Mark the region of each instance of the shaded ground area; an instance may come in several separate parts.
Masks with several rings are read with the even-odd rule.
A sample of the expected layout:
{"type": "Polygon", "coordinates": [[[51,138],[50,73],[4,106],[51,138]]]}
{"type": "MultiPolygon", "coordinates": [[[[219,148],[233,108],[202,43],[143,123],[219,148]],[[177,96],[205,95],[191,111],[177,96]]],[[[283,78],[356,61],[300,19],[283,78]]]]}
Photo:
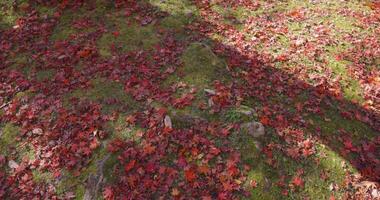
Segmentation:
{"type": "Polygon", "coordinates": [[[293,0],[283,1],[154,0],[138,1],[69,1],[2,1],[0,15],[0,108],[0,197],[7,199],[38,198],[59,199],[379,199],[380,159],[380,4],[375,2],[326,0],[308,1],[293,0]]]}

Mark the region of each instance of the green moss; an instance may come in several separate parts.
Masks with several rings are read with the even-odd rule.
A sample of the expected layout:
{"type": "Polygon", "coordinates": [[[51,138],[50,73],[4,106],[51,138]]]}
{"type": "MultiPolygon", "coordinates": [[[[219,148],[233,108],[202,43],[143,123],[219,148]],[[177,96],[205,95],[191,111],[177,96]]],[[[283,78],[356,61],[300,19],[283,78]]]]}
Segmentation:
{"type": "Polygon", "coordinates": [[[18,92],[15,96],[15,98],[21,99],[25,97],[30,97],[34,95],[34,93],[30,90],[25,90],[27,91],[18,92]]]}
{"type": "Polygon", "coordinates": [[[56,10],[56,8],[54,7],[38,6],[37,7],[38,12],[42,15],[53,16],[53,15],[56,10]]]}
{"type": "Polygon", "coordinates": [[[347,131],[347,132],[351,133],[354,138],[355,139],[359,141],[363,139],[370,139],[376,136],[378,134],[367,125],[359,121],[346,119],[344,118],[340,115],[338,110],[331,108],[326,108],[326,114],[325,112],[326,119],[321,117],[317,115],[312,115],[308,117],[313,121],[315,127],[320,127],[323,135],[328,136],[330,136],[336,134],[338,130],[342,129],[347,131]]]}
{"type": "Polygon", "coordinates": [[[95,29],[93,28],[80,29],[80,30],[77,29],[72,26],[73,21],[84,17],[92,17],[95,12],[95,11],[91,12],[82,7],[82,8],[75,10],[65,10],[65,11],[60,18],[59,22],[55,28],[52,35],[51,35],[50,39],[54,41],[58,40],[62,40],[69,39],[70,36],[80,33],[86,33],[95,31],[95,29]]]}
{"type": "Polygon", "coordinates": [[[119,177],[115,176],[114,172],[115,166],[116,166],[120,163],[118,159],[118,154],[114,153],[113,154],[112,153],[106,162],[105,161],[104,168],[104,176],[107,183],[112,183],[117,180],[117,179],[119,177]]]}
{"type": "Polygon", "coordinates": [[[169,30],[170,32],[174,32],[173,36],[176,40],[181,41],[183,41],[187,39],[187,37],[189,34],[186,30],[185,28],[187,24],[188,24],[192,21],[192,17],[178,16],[168,16],[161,20],[159,25],[160,27],[160,29],[169,30]]]}
{"type": "Polygon", "coordinates": [[[52,181],[54,178],[52,174],[53,173],[47,172],[43,172],[39,170],[35,169],[33,169],[32,172],[33,176],[33,180],[37,183],[47,183],[52,182],[52,181]]]}
{"type": "MultiPolygon", "coordinates": [[[[19,17],[23,16],[24,13],[18,9],[15,9],[14,5],[13,7],[14,1],[15,0],[2,0],[0,3],[0,28],[9,28],[17,24],[15,24],[15,23],[19,17]]],[[[18,6],[19,7],[23,7],[29,5],[27,0],[20,0],[17,2],[18,6]]]]}
{"type": "Polygon", "coordinates": [[[358,102],[363,102],[364,100],[362,96],[362,90],[360,85],[358,81],[350,77],[350,76],[347,71],[346,66],[350,63],[346,61],[338,61],[334,59],[330,58],[332,59],[329,59],[329,66],[332,70],[336,76],[340,76],[342,78],[340,82],[343,89],[344,97],[348,100],[354,100],[358,102]]]}
{"type": "Polygon", "coordinates": [[[181,58],[184,64],[183,73],[186,76],[180,77],[173,75],[166,80],[164,84],[182,81],[190,85],[195,86],[199,88],[203,88],[210,84],[215,80],[219,80],[226,76],[226,74],[222,75],[222,72],[225,72],[226,65],[223,60],[217,57],[208,46],[200,43],[192,43],[184,52],[181,58]]]}
{"type": "Polygon", "coordinates": [[[125,92],[123,84],[103,79],[104,78],[97,78],[92,81],[90,89],[77,89],[67,96],[65,101],[66,106],[68,106],[68,99],[72,97],[83,98],[90,99],[88,100],[100,102],[104,104],[102,108],[104,112],[108,113],[116,109],[121,105],[117,104],[110,104],[112,105],[106,103],[107,99],[114,98],[120,101],[123,106],[129,105],[132,108],[138,108],[139,104],[130,96],[125,92]]]}
{"type": "MultiPolygon", "coordinates": [[[[334,198],[341,199],[342,197],[342,191],[335,191],[331,192],[329,188],[331,184],[336,184],[340,186],[344,185],[345,174],[345,170],[341,163],[348,163],[335,152],[322,144],[317,144],[317,150],[318,154],[316,155],[320,160],[320,164],[308,169],[306,176],[304,179],[305,183],[305,187],[302,193],[307,196],[311,199],[315,200],[322,199],[328,199],[332,193],[336,197],[334,198]],[[322,180],[321,175],[323,172],[329,175],[328,176],[327,180],[322,180]]],[[[348,165],[351,172],[355,172],[355,170],[352,166],[348,165]]]]}
{"type": "Polygon", "coordinates": [[[119,32],[118,37],[111,33],[107,33],[103,34],[101,38],[97,41],[97,45],[100,53],[100,55],[107,57],[112,55],[110,47],[113,43],[116,47],[120,47],[123,52],[133,51],[141,49],[147,50],[152,49],[155,45],[159,43],[159,39],[155,31],[154,25],[152,24],[146,26],[142,26],[135,23],[128,24],[126,19],[122,16],[117,15],[117,12],[115,15],[108,18],[107,20],[110,25],[111,26],[115,27],[115,31],[119,32]]]}
{"type": "Polygon", "coordinates": [[[170,13],[170,15],[177,16],[185,15],[191,13],[194,15],[198,15],[198,10],[195,5],[192,4],[191,1],[187,0],[168,0],[164,1],[160,0],[148,0],[150,3],[158,8],[162,11],[170,13]]]}
{"type": "Polygon", "coordinates": [[[50,39],[54,41],[57,40],[64,40],[70,38],[68,37],[74,34],[77,33],[75,29],[71,26],[72,20],[76,18],[79,18],[79,14],[77,14],[82,12],[75,13],[73,12],[66,11],[61,17],[59,23],[54,30],[52,35],[51,35],[50,39]]]}
{"type": "Polygon", "coordinates": [[[55,70],[51,70],[53,69],[49,70],[38,71],[36,75],[36,78],[38,81],[42,81],[52,79],[50,78],[54,77],[55,73],[55,70]]]}
{"type": "Polygon", "coordinates": [[[125,140],[132,140],[136,141],[140,138],[136,137],[136,132],[140,131],[144,131],[143,130],[137,127],[131,127],[128,123],[127,125],[126,118],[127,116],[124,114],[120,114],[116,121],[110,121],[107,126],[108,129],[111,134],[112,132],[111,138],[119,138],[125,140]]]}
{"type": "Polygon", "coordinates": [[[248,177],[245,185],[248,189],[249,187],[251,191],[251,197],[248,199],[260,199],[264,200],[281,199],[285,199],[286,197],[281,194],[281,190],[276,186],[272,184],[272,180],[268,179],[266,170],[267,166],[265,164],[261,163],[253,169],[248,173],[248,177]],[[249,185],[251,181],[255,181],[257,183],[257,187],[252,189],[249,185]]]}
{"type": "Polygon", "coordinates": [[[0,153],[6,155],[9,149],[9,147],[13,146],[14,148],[17,144],[16,137],[17,137],[20,131],[20,128],[11,123],[6,123],[2,129],[1,131],[0,138],[0,153]]]}
{"type": "Polygon", "coordinates": [[[242,156],[242,160],[245,164],[249,164],[252,167],[256,167],[256,166],[261,160],[261,155],[260,150],[256,147],[255,143],[255,139],[250,135],[246,133],[242,132],[235,132],[237,133],[233,133],[230,137],[230,140],[233,146],[240,152],[242,156]]]}

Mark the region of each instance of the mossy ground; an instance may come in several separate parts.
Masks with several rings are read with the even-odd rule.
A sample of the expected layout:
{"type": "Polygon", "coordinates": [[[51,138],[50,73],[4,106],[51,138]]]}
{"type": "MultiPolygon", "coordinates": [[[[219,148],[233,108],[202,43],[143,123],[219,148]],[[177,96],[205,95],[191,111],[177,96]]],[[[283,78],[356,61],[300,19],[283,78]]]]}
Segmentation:
{"type": "Polygon", "coordinates": [[[73,92],[66,96],[65,105],[69,106],[70,102],[70,98],[77,98],[85,100],[88,100],[100,103],[102,106],[102,111],[106,113],[110,113],[118,109],[122,109],[124,107],[128,107],[131,111],[135,109],[139,108],[140,105],[130,96],[124,92],[124,86],[120,83],[107,80],[103,78],[97,78],[91,81],[90,88],[73,90],[73,92]],[[117,101],[114,103],[109,103],[108,101],[113,99],[117,101]]]}
{"type": "MultiPolygon", "coordinates": [[[[316,155],[301,162],[296,162],[279,152],[275,152],[275,157],[278,162],[278,169],[268,165],[257,146],[257,142],[264,143],[276,136],[272,130],[268,130],[268,138],[259,141],[241,133],[235,133],[230,136],[231,144],[241,152],[243,162],[251,167],[247,182],[247,188],[250,181],[257,181],[257,188],[250,188],[252,195],[251,199],[301,199],[305,197],[312,199],[327,199],[333,194],[338,199],[343,195],[341,190],[331,192],[329,188],[331,184],[343,185],[346,169],[341,164],[345,163],[351,171],[356,171],[335,150],[323,144],[317,144],[316,155]],[[286,175],[288,179],[295,175],[296,171],[304,168],[304,187],[292,192],[288,196],[284,196],[280,187],[276,183],[282,175],[286,175]],[[325,172],[329,174],[327,180],[321,180],[320,175],[325,172]],[[315,160],[319,160],[319,164],[315,164],[315,160]]],[[[98,19],[102,18],[106,26],[110,27],[114,32],[105,32],[96,43],[100,55],[108,59],[115,53],[110,46],[115,46],[121,53],[130,51],[151,49],[161,41],[157,30],[161,28],[174,31],[182,38],[186,37],[184,27],[198,17],[198,10],[189,1],[169,0],[165,1],[157,0],[149,0],[151,4],[161,10],[170,13],[156,25],[140,26],[132,20],[128,21],[118,12],[105,15],[114,8],[104,1],[97,1],[98,7],[93,11],[82,10],[65,12],[50,39],[54,41],[65,40],[78,33],[96,31],[90,28],[81,30],[71,27],[73,20],[80,18],[87,17],[98,19]]],[[[163,83],[162,87],[168,87],[176,83],[181,82],[198,89],[194,103],[190,106],[183,109],[169,108],[169,113],[179,115],[189,115],[206,119],[210,121],[218,121],[232,123],[247,122],[253,120],[257,120],[255,115],[248,117],[240,112],[238,107],[232,107],[220,114],[213,114],[206,110],[202,110],[197,107],[199,102],[207,102],[203,89],[211,88],[214,80],[231,81],[228,75],[225,61],[214,53],[208,45],[201,43],[192,43],[186,49],[181,58],[183,65],[163,83]]],[[[101,103],[103,112],[109,113],[120,109],[124,112],[106,126],[111,134],[110,138],[121,138],[127,140],[138,140],[135,134],[141,129],[134,127],[129,127],[124,120],[129,112],[122,108],[127,106],[129,111],[139,110],[142,106],[126,94],[122,83],[114,82],[101,78],[96,78],[91,83],[89,88],[78,89],[66,96],[66,106],[70,106],[70,98],[78,98],[101,103]],[[107,104],[110,97],[119,100],[117,104],[107,104]]],[[[327,9],[332,10],[341,5],[338,0],[316,5],[306,1],[283,1],[269,10],[263,9],[251,10],[240,7],[236,9],[224,8],[214,4],[212,9],[226,17],[226,22],[241,29],[239,22],[250,16],[259,16],[264,14],[290,11],[302,8],[313,9],[327,9]],[[237,21],[229,21],[233,15],[237,21]]],[[[310,114],[309,118],[316,127],[320,127],[324,137],[337,137],[337,130],[342,129],[354,134],[354,142],[364,138],[372,138],[377,134],[366,125],[355,120],[348,120],[343,118],[334,110],[326,108],[328,119],[323,118],[314,114],[310,114]]],[[[347,67],[350,63],[336,60],[334,55],[350,46],[345,43],[325,47],[326,51],[324,57],[328,62],[328,66],[336,76],[342,77],[340,84],[344,90],[344,97],[348,100],[363,101],[361,89],[358,82],[348,72],[347,67]]],[[[310,33],[304,31],[307,24],[312,24],[317,22],[334,24],[333,33],[337,37],[341,37],[343,33],[358,29],[355,25],[354,19],[348,19],[338,14],[312,18],[308,21],[298,22],[289,22],[288,27],[290,34],[305,38],[310,37],[310,33]]],[[[96,173],[96,161],[104,158],[107,154],[105,148],[106,140],[94,154],[89,165],[82,170],[79,177],[75,177],[69,172],[65,172],[56,189],[58,194],[65,192],[68,188],[76,188],[76,198],[81,199],[84,194],[84,184],[89,174],[96,173]]],[[[7,154],[10,146],[17,146],[15,139],[20,129],[14,124],[4,124],[0,136],[0,154],[7,154]]],[[[275,55],[279,55],[285,52],[291,45],[287,36],[278,35],[275,40],[274,45],[267,49],[263,46],[258,47],[275,55]]],[[[105,164],[105,171],[106,180],[111,182],[115,179],[110,172],[117,163],[117,155],[112,155],[105,164]]],[[[36,182],[50,182],[55,181],[48,172],[33,170],[33,177],[36,182]]],[[[1,25],[12,25],[17,17],[11,11],[7,13],[1,12],[1,25]]],[[[28,55],[20,55],[13,58],[15,68],[23,68],[28,62],[28,55]]],[[[55,72],[51,70],[37,72],[37,80],[41,81],[51,78],[55,72]]],[[[303,57],[295,59],[294,63],[301,63],[313,68],[315,61],[303,57]]],[[[351,8],[366,11],[365,7],[355,1],[349,3],[351,8]]],[[[173,118],[173,126],[185,129],[186,124],[173,118]]],[[[40,7],[40,12],[51,15],[53,10],[40,7]]],[[[216,34],[214,40],[223,41],[223,37],[216,34]]],[[[246,105],[257,106],[261,103],[251,102],[246,105]]],[[[276,67],[281,69],[284,65],[280,63],[276,67]]],[[[26,67],[25,75],[32,68],[26,67]]]]}

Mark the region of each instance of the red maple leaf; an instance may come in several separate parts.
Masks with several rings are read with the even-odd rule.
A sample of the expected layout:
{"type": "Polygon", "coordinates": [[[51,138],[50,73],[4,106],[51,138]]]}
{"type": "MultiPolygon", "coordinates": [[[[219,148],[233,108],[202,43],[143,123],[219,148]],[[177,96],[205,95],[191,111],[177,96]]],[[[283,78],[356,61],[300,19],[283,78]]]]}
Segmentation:
{"type": "Polygon", "coordinates": [[[190,182],[194,181],[196,178],[197,177],[195,173],[192,169],[187,169],[189,170],[185,170],[184,175],[185,175],[185,179],[190,182]]]}
{"type": "Polygon", "coordinates": [[[299,187],[303,187],[304,183],[303,179],[301,177],[297,176],[295,176],[292,180],[292,184],[295,186],[299,187]]]}
{"type": "Polygon", "coordinates": [[[124,168],[125,172],[129,172],[132,168],[134,168],[136,161],[137,160],[131,160],[124,168]]]}
{"type": "Polygon", "coordinates": [[[111,187],[106,187],[103,192],[103,198],[106,200],[113,200],[114,198],[114,193],[111,187]]]}

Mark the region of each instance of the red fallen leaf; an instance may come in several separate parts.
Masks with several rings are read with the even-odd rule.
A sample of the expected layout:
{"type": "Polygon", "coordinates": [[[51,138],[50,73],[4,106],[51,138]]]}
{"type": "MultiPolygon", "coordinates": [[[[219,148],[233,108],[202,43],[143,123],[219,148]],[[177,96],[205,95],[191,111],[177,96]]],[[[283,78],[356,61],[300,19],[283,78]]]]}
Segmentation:
{"type": "Polygon", "coordinates": [[[148,155],[154,152],[156,148],[157,147],[150,145],[152,144],[146,144],[145,146],[144,144],[144,148],[143,151],[144,149],[144,154],[148,154],[148,155]]]}
{"type": "Polygon", "coordinates": [[[136,116],[132,115],[128,115],[130,116],[127,116],[125,120],[126,120],[126,122],[132,125],[134,125],[135,124],[137,119],[136,120],[136,116]]]}
{"type": "Polygon", "coordinates": [[[288,196],[288,190],[284,189],[285,190],[282,190],[281,194],[284,196],[288,196]]]}
{"type": "Polygon", "coordinates": [[[114,31],[112,34],[116,37],[117,37],[121,34],[117,31],[114,31]]]}
{"type": "Polygon", "coordinates": [[[113,200],[114,198],[114,193],[111,187],[106,187],[103,192],[103,198],[106,200],[113,200]]]}
{"type": "Polygon", "coordinates": [[[329,200],[335,200],[335,198],[333,194],[329,197],[329,200]]]}
{"type": "Polygon", "coordinates": [[[303,187],[304,183],[304,182],[301,177],[297,176],[292,179],[292,184],[295,186],[299,187],[303,187]]]}
{"type": "Polygon", "coordinates": [[[208,166],[206,165],[202,165],[198,167],[198,171],[203,174],[208,174],[209,172],[210,171],[208,166]]]}
{"type": "Polygon", "coordinates": [[[375,10],[380,9],[380,2],[370,2],[366,3],[368,7],[369,7],[373,10],[375,10]]]}
{"type": "Polygon", "coordinates": [[[180,195],[180,190],[179,192],[178,188],[173,188],[171,194],[172,196],[176,196],[180,195]]]}
{"type": "Polygon", "coordinates": [[[353,149],[353,145],[351,140],[345,140],[344,143],[345,148],[349,150],[352,150],[353,149]]]}
{"type": "Polygon", "coordinates": [[[223,182],[222,185],[223,185],[223,189],[226,191],[232,191],[233,189],[233,187],[234,185],[228,181],[227,182],[223,182]]]}
{"type": "Polygon", "coordinates": [[[89,49],[84,49],[82,50],[77,52],[77,55],[82,58],[86,58],[86,57],[90,56],[91,52],[91,50],[89,49]]]}
{"type": "Polygon", "coordinates": [[[61,176],[61,172],[59,171],[55,171],[53,174],[54,179],[55,178],[59,178],[61,176]]]}
{"type": "Polygon", "coordinates": [[[230,167],[228,169],[228,174],[231,176],[233,176],[239,173],[239,170],[234,166],[230,167]]]}
{"type": "Polygon", "coordinates": [[[185,170],[184,175],[185,175],[185,179],[190,182],[194,181],[196,178],[197,177],[195,173],[192,169],[187,169],[189,170],[185,170]]]}
{"type": "Polygon", "coordinates": [[[293,18],[295,19],[299,19],[300,20],[304,19],[305,16],[304,15],[300,10],[295,10],[291,12],[288,14],[288,15],[293,18]]]}
{"type": "Polygon", "coordinates": [[[270,120],[267,116],[263,116],[260,118],[260,122],[264,125],[269,125],[270,124],[270,120]]]}
{"type": "Polygon", "coordinates": [[[131,160],[124,168],[125,172],[129,172],[132,168],[134,168],[136,161],[137,160],[131,160]]]}
{"type": "Polygon", "coordinates": [[[92,150],[96,149],[99,145],[99,143],[97,139],[96,138],[90,142],[90,149],[92,150]]]}
{"type": "Polygon", "coordinates": [[[281,62],[284,61],[288,60],[288,56],[286,54],[282,54],[278,56],[277,56],[276,60],[281,62]]]}

